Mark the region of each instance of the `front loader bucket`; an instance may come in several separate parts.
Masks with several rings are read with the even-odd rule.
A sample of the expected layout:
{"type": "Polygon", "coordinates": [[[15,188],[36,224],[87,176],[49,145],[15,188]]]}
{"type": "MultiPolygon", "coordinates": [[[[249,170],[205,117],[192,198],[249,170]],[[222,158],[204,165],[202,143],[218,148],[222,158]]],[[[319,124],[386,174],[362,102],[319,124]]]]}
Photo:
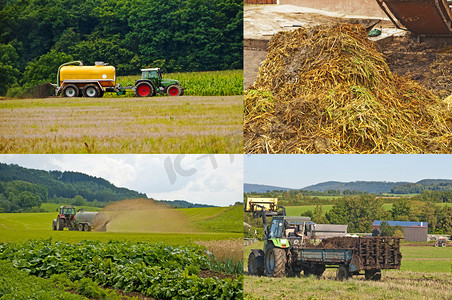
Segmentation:
{"type": "Polygon", "coordinates": [[[395,25],[399,28],[403,26],[408,30],[418,35],[437,36],[452,36],[452,13],[446,0],[376,0],[382,9],[388,16],[395,25]]]}

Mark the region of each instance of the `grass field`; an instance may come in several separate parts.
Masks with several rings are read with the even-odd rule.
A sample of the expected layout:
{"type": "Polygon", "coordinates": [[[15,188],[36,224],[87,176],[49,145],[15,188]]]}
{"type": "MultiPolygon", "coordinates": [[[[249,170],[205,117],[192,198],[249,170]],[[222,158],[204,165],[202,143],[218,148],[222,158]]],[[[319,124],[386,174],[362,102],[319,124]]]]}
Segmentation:
{"type": "MultiPolygon", "coordinates": [[[[305,213],[310,210],[314,212],[316,205],[305,205],[301,206],[285,206],[287,215],[294,216],[299,216],[305,213]]],[[[322,205],[322,209],[324,214],[332,209],[333,205],[322,205]]],[[[384,209],[388,211],[392,209],[393,204],[391,203],[385,203],[382,205],[384,209]]],[[[447,206],[452,207],[452,203],[433,203],[436,205],[442,207],[447,206]]]]}
{"type": "MultiPolygon", "coordinates": [[[[335,280],[335,269],[327,269],[320,280],[314,277],[286,278],[275,278],[251,276],[245,276],[244,284],[245,298],[249,300],[256,299],[450,299],[452,295],[450,288],[452,281],[452,247],[446,248],[436,248],[432,246],[401,246],[402,256],[401,270],[382,270],[382,280],[378,282],[365,281],[363,276],[356,276],[345,282],[339,282],[335,280]]],[[[247,259],[251,249],[261,249],[264,242],[258,242],[244,248],[245,271],[247,268],[247,259]]]]}
{"type": "Polygon", "coordinates": [[[242,153],[242,96],[183,96],[181,97],[120,98],[98,98],[94,99],[78,98],[17,99],[0,101],[0,153],[188,153],[242,153]]]}
{"type": "MultiPolygon", "coordinates": [[[[61,206],[65,204],[51,203],[42,203],[41,206],[42,209],[46,210],[46,212],[52,212],[52,213],[57,211],[57,209],[61,206]]],[[[98,211],[102,208],[90,206],[80,206],[82,207],[77,207],[77,209],[83,208],[87,211],[98,211]]]]}
{"type": "MultiPolygon", "coordinates": [[[[192,72],[182,73],[172,73],[164,74],[163,78],[175,79],[179,81],[182,86],[187,89],[184,92],[185,95],[206,96],[243,95],[243,70],[228,70],[226,71],[192,72]]],[[[140,74],[135,76],[119,76],[117,82],[125,86],[133,86],[135,81],[141,78],[140,74]]]]}
{"type": "MultiPolygon", "coordinates": [[[[192,231],[180,232],[101,232],[55,231],[52,230],[52,220],[57,217],[57,212],[39,213],[6,213],[0,214],[0,243],[7,242],[22,242],[32,239],[50,238],[74,243],[86,239],[91,239],[103,241],[116,240],[157,242],[164,242],[170,244],[186,244],[201,240],[209,241],[216,240],[235,239],[244,238],[241,230],[242,220],[234,216],[242,212],[242,208],[238,206],[236,207],[223,207],[183,209],[178,210],[188,217],[190,221],[187,227],[192,231]]],[[[148,222],[152,222],[151,218],[148,222]]]]}

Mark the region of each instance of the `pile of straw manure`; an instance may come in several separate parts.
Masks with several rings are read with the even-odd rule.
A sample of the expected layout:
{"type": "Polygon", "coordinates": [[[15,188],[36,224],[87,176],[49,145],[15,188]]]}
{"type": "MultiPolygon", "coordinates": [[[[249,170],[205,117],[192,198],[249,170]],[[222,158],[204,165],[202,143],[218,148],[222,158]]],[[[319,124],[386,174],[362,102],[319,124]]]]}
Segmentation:
{"type": "Polygon", "coordinates": [[[362,25],[339,24],[332,26],[319,26],[311,28],[301,28],[294,31],[277,33],[270,41],[268,55],[260,68],[256,82],[245,94],[245,118],[244,133],[245,153],[452,153],[452,111],[435,95],[415,82],[391,73],[383,57],[368,38],[362,25]]]}

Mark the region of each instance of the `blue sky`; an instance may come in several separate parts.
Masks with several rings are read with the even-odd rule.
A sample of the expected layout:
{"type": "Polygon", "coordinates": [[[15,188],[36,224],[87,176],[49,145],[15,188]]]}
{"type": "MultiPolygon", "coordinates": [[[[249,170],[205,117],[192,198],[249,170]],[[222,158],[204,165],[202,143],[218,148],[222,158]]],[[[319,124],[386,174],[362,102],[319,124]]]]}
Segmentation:
{"type": "Polygon", "coordinates": [[[403,181],[414,182],[424,179],[452,179],[452,155],[421,155],[244,155],[244,183],[261,184],[292,188],[300,188],[327,181],[339,181],[343,182],[354,181],[403,181]]]}
{"type": "Polygon", "coordinates": [[[70,154],[61,154],[57,155],[49,154],[38,155],[30,154],[22,154],[20,155],[0,155],[0,162],[9,164],[13,163],[28,168],[46,170],[75,171],[102,178],[119,187],[123,187],[147,194],[147,196],[157,200],[184,200],[194,203],[208,204],[220,206],[227,206],[243,199],[243,155],[185,155],[149,154],[135,155],[131,154],[119,155],[112,154],[108,155],[99,154],[95,155],[85,154],[74,155],[70,154]]]}

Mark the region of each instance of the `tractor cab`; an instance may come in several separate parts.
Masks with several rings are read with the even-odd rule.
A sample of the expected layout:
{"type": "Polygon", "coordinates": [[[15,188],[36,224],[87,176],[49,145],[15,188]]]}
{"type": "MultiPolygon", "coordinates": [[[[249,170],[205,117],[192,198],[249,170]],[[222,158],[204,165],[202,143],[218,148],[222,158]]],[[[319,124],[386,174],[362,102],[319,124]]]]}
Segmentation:
{"type": "Polygon", "coordinates": [[[162,73],[160,68],[151,68],[147,69],[141,69],[142,73],[142,75],[141,79],[151,80],[152,81],[157,80],[161,80],[162,78],[162,73]]]}
{"type": "Polygon", "coordinates": [[[316,224],[308,217],[301,217],[279,216],[275,216],[272,220],[269,230],[268,229],[270,239],[275,238],[302,238],[306,239],[312,236],[313,225],[316,224]]]}
{"type": "Polygon", "coordinates": [[[76,213],[76,208],[73,206],[62,206],[57,210],[59,213],[59,217],[62,218],[68,219],[72,219],[73,217],[76,213]]]}

